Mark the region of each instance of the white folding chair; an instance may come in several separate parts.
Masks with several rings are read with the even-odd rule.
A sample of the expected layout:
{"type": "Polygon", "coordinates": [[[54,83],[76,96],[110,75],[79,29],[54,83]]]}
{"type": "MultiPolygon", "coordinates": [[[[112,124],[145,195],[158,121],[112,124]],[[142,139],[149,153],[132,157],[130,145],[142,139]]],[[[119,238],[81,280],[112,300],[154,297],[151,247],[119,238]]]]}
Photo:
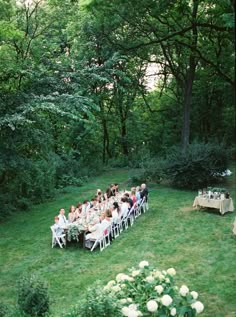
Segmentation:
{"type": "Polygon", "coordinates": [[[233,227],[232,232],[233,230],[233,235],[235,235],[236,237],[236,216],[235,219],[233,223],[233,227]]]}
{"type": "Polygon", "coordinates": [[[103,233],[104,244],[104,248],[108,247],[110,244],[110,239],[111,229],[111,225],[105,229],[103,233]]]}
{"type": "MultiPolygon", "coordinates": [[[[134,222],[134,218],[136,206],[136,204],[134,204],[128,213],[126,219],[127,217],[127,225],[131,224],[129,225],[132,226],[134,222]]],[[[125,228],[127,229],[126,226],[125,228]]]]}
{"type": "Polygon", "coordinates": [[[135,218],[136,218],[141,215],[144,202],[145,198],[145,196],[138,205],[135,211],[135,218]]]}
{"type": "Polygon", "coordinates": [[[112,230],[111,228],[112,232],[112,238],[117,239],[115,238],[119,237],[120,233],[119,227],[119,223],[118,222],[112,225],[112,230]]]}
{"type": "Polygon", "coordinates": [[[93,245],[91,249],[91,253],[99,244],[100,248],[100,251],[103,251],[105,247],[104,242],[104,237],[102,236],[100,237],[95,240],[90,239],[90,241],[94,241],[93,245]]]}
{"type": "Polygon", "coordinates": [[[54,226],[51,226],[50,228],[52,232],[52,248],[57,244],[61,247],[59,248],[63,248],[63,245],[66,246],[66,240],[65,236],[67,235],[63,234],[57,235],[56,230],[55,232],[54,226]]]}
{"type": "Polygon", "coordinates": [[[120,218],[119,217],[117,224],[119,231],[119,233],[120,235],[123,230],[123,220],[120,218]]]}
{"type": "Polygon", "coordinates": [[[144,213],[149,210],[149,207],[148,202],[146,198],[147,197],[144,197],[143,208],[144,213]]]}

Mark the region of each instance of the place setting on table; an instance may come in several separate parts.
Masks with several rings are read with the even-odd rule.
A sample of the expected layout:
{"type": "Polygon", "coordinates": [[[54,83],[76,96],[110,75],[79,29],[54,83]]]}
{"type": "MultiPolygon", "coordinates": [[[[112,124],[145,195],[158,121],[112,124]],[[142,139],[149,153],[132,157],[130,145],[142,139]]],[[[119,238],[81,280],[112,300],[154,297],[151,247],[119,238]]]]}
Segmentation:
{"type": "Polygon", "coordinates": [[[232,198],[230,196],[229,192],[224,188],[209,187],[206,189],[199,189],[198,192],[198,196],[196,196],[193,203],[193,207],[198,208],[207,208],[218,209],[221,215],[223,215],[228,212],[233,212],[234,210],[234,206],[232,198]]]}

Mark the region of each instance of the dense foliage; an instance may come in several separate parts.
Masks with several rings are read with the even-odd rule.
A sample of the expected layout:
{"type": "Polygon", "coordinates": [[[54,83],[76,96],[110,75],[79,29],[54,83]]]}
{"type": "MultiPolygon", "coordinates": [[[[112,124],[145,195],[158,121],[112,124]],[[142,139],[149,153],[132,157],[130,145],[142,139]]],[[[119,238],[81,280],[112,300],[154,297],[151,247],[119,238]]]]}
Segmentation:
{"type": "Polygon", "coordinates": [[[37,276],[32,274],[28,274],[21,277],[18,282],[18,304],[21,311],[25,314],[32,317],[41,317],[46,315],[49,311],[49,298],[48,287],[45,281],[44,281],[37,276]]]}
{"type": "Polygon", "coordinates": [[[80,185],[89,176],[99,172],[105,163],[113,166],[136,165],[146,149],[153,161],[159,160],[172,145],[181,145],[184,152],[194,139],[200,142],[224,142],[229,149],[235,144],[234,73],[234,6],[231,0],[217,1],[184,0],[176,2],[159,0],[126,1],[118,0],[108,3],[104,0],[81,1],[61,0],[8,1],[0,0],[0,27],[0,189],[1,217],[14,210],[25,209],[32,203],[37,203],[53,196],[56,189],[68,185],[80,185]]]}

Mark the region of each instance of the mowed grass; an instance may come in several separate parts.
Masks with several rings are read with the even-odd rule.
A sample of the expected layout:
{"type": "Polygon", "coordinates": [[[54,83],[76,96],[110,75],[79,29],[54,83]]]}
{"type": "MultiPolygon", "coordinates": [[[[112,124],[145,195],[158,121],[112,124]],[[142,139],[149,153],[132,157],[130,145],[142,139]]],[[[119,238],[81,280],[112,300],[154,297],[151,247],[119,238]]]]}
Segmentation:
{"type": "MultiPolygon", "coordinates": [[[[60,207],[64,207],[68,211],[69,206],[83,200],[92,198],[97,188],[105,189],[111,182],[118,182],[121,189],[128,189],[128,170],[112,170],[92,179],[82,187],[76,188],[72,187],[52,201],[47,203],[32,207],[29,212],[20,212],[12,216],[0,225],[0,263],[1,267],[0,276],[0,301],[6,304],[15,305],[17,300],[16,281],[25,272],[37,273],[49,283],[51,300],[51,315],[55,317],[60,316],[69,311],[85,293],[88,287],[98,280],[102,280],[104,284],[121,272],[127,272],[128,267],[137,266],[140,261],[145,260],[149,261],[151,265],[162,269],[175,268],[177,272],[176,281],[177,285],[186,284],[192,290],[196,290],[205,306],[203,317],[236,317],[236,239],[232,234],[232,224],[236,213],[228,213],[222,216],[216,210],[211,212],[193,209],[192,204],[197,192],[176,190],[168,187],[149,183],[150,195],[149,211],[141,216],[135,221],[134,225],[124,232],[106,249],[102,252],[96,250],[92,253],[88,250],[82,249],[81,244],[72,243],[68,245],[66,249],[51,248],[51,237],[50,226],[60,207]]],[[[235,203],[235,167],[233,175],[227,178],[227,183],[223,185],[228,188],[235,203]]]]}

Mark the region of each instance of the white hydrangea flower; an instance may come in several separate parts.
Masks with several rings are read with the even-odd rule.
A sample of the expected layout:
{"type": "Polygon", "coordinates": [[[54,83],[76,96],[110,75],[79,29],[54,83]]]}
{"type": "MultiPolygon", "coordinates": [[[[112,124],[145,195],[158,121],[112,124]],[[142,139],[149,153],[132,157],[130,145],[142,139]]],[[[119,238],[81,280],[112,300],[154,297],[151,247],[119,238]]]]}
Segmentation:
{"type": "Polygon", "coordinates": [[[135,270],[133,271],[132,271],[131,275],[134,277],[138,276],[140,274],[140,270],[135,270]]]}
{"type": "Polygon", "coordinates": [[[119,285],[116,285],[111,288],[114,293],[115,291],[115,293],[120,291],[121,289],[119,285]]]}
{"type": "Polygon", "coordinates": [[[182,296],[186,296],[189,291],[189,289],[186,285],[182,285],[179,291],[180,295],[182,296]]]}
{"type": "Polygon", "coordinates": [[[174,268],[170,268],[167,270],[167,274],[172,275],[170,276],[175,276],[176,274],[176,270],[174,268]]]}
{"type": "Polygon", "coordinates": [[[151,300],[147,302],[146,307],[147,305],[147,309],[149,312],[153,312],[157,311],[158,305],[156,301],[155,300],[151,300]]]}
{"type": "Polygon", "coordinates": [[[122,288],[126,288],[126,284],[120,284],[121,289],[122,288]]]}
{"type": "Polygon", "coordinates": [[[148,276],[147,276],[145,280],[149,283],[153,282],[154,281],[154,277],[150,275],[148,276]]]}
{"type": "Polygon", "coordinates": [[[138,317],[139,315],[138,311],[134,310],[129,310],[127,317],[138,317]]]}
{"type": "Polygon", "coordinates": [[[191,304],[191,307],[195,309],[198,315],[199,314],[204,310],[204,305],[199,301],[194,302],[196,303],[191,304]]]}
{"type": "Polygon", "coordinates": [[[123,298],[125,299],[120,299],[120,303],[123,304],[127,303],[127,299],[123,298]]]}
{"type": "Polygon", "coordinates": [[[162,269],[162,274],[165,276],[167,273],[167,271],[163,270],[162,269]]]}
{"type": "Polygon", "coordinates": [[[162,285],[158,285],[154,287],[156,288],[155,289],[159,295],[163,292],[164,289],[162,285]]]}
{"type": "Polygon", "coordinates": [[[142,312],[141,311],[137,311],[138,315],[139,316],[143,316],[142,312]]]}
{"type": "Polygon", "coordinates": [[[170,283],[170,279],[168,278],[165,279],[166,283],[170,283]]]}
{"type": "Polygon", "coordinates": [[[107,284],[108,288],[109,288],[116,284],[117,283],[113,280],[109,281],[107,284]]]}
{"type": "Polygon", "coordinates": [[[170,312],[171,317],[172,316],[175,316],[176,314],[176,308],[172,308],[170,312]]]}
{"type": "Polygon", "coordinates": [[[127,302],[131,303],[132,302],[132,298],[127,298],[127,302]]]}
{"type": "Polygon", "coordinates": [[[159,278],[159,277],[161,274],[161,272],[157,270],[153,272],[153,276],[159,278]]]}
{"type": "Polygon", "coordinates": [[[122,273],[119,273],[118,275],[117,273],[116,280],[118,282],[119,282],[123,280],[123,276],[126,274],[122,273]]]}
{"type": "Polygon", "coordinates": [[[161,299],[161,303],[165,306],[169,306],[172,302],[173,301],[171,297],[171,295],[170,297],[167,293],[165,296],[164,294],[162,298],[161,299]]]}
{"type": "Polygon", "coordinates": [[[125,306],[122,308],[122,312],[123,316],[128,316],[129,310],[129,308],[125,306]]]}
{"type": "Polygon", "coordinates": [[[166,277],[162,274],[160,274],[159,277],[160,281],[163,281],[165,278],[166,277]]]}
{"type": "Polygon", "coordinates": [[[129,307],[130,310],[137,310],[137,305],[135,304],[130,304],[129,307]]]}
{"type": "Polygon", "coordinates": [[[148,267],[149,266],[149,262],[147,261],[141,261],[139,264],[139,268],[142,269],[145,267],[148,267]]]}
{"type": "Polygon", "coordinates": [[[127,280],[130,280],[132,278],[127,275],[123,273],[119,273],[116,277],[116,281],[119,282],[127,280]]]}
{"type": "Polygon", "coordinates": [[[198,297],[198,293],[195,291],[191,291],[190,295],[191,294],[193,298],[194,299],[196,300],[198,297]]]}

